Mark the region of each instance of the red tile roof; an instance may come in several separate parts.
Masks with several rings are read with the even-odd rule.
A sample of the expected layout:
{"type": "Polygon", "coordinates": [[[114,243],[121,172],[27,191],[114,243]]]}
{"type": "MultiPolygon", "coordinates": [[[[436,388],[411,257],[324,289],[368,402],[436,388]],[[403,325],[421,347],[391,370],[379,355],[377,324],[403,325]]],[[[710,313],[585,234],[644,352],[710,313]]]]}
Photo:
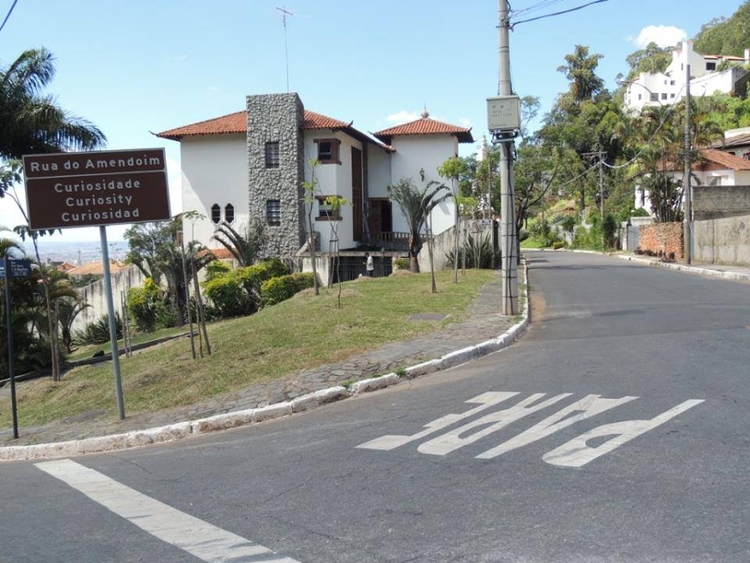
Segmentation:
{"type": "MultiPolygon", "coordinates": [[[[245,111],[238,112],[157,133],[156,136],[178,141],[184,137],[224,134],[245,134],[247,130],[247,116],[245,111]]],[[[352,122],[348,123],[305,109],[302,128],[306,130],[331,129],[342,129],[355,136],[363,134],[351,127],[352,122]]]]}
{"type": "MultiPolygon", "coordinates": [[[[726,152],[715,149],[703,149],[699,151],[699,155],[702,160],[723,166],[727,169],[735,171],[750,170],[750,161],[726,152]]],[[[701,164],[700,161],[696,163],[699,169],[701,164]]]]}
{"type": "Polygon", "coordinates": [[[237,133],[246,133],[247,129],[247,115],[245,111],[238,112],[207,120],[161,132],[154,134],[158,137],[165,138],[178,141],[182,138],[188,136],[196,136],[237,133]]]}
{"type": "Polygon", "coordinates": [[[322,129],[339,129],[351,127],[353,122],[348,123],[328,117],[318,113],[307,110],[305,110],[304,113],[303,129],[307,130],[322,129]]]}
{"type": "Polygon", "coordinates": [[[220,248],[213,248],[209,250],[217,259],[221,260],[234,259],[233,254],[225,246],[220,248]]]}
{"type": "MultiPolygon", "coordinates": [[[[73,277],[77,276],[92,275],[103,276],[104,274],[103,268],[104,267],[101,261],[93,261],[81,265],[67,271],[68,275],[73,277]]],[[[127,268],[129,266],[123,262],[119,262],[114,260],[110,260],[110,273],[115,274],[127,268]]]]}
{"type": "Polygon", "coordinates": [[[414,121],[377,132],[372,135],[389,145],[393,136],[411,136],[442,135],[446,134],[455,135],[460,143],[472,143],[474,140],[471,134],[471,129],[457,126],[445,123],[424,116],[419,119],[414,121]]]}
{"type": "MultiPolygon", "coordinates": [[[[692,164],[692,171],[703,171],[707,169],[709,165],[714,165],[714,169],[723,169],[735,171],[741,171],[750,170],[750,161],[745,159],[723,151],[715,149],[698,149],[698,157],[692,164]]],[[[676,172],[684,170],[684,166],[683,162],[670,162],[659,166],[659,170],[663,172],[676,172]]]]}

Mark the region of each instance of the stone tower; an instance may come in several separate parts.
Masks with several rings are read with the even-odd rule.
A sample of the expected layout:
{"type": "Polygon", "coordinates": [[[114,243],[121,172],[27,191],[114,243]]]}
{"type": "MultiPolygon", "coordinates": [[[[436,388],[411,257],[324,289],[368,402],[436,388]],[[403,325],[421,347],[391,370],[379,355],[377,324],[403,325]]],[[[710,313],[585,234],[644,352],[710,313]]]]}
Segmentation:
{"type": "Polygon", "coordinates": [[[296,93],[251,96],[247,96],[247,131],[249,210],[250,217],[258,219],[266,226],[267,244],[263,254],[267,257],[293,257],[305,241],[304,208],[302,183],[304,179],[304,143],[303,136],[304,106],[296,93]]]}

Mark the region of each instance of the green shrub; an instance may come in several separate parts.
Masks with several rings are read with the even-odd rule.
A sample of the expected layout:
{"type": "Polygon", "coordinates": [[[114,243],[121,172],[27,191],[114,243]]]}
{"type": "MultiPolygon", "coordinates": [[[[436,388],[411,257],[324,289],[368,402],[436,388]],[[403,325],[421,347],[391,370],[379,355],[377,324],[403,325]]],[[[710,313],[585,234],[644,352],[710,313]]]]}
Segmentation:
{"type": "Polygon", "coordinates": [[[410,263],[408,258],[397,258],[393,260],[393,268],[396,269],[406,270],[410,269],[410,263]]]}
{"type": "MultiPolygon", "coordinates": [[[[481,239],[475,239],[472,235],[468,235],[466,243],[459,250],[458,263],[462,266],[464,253],[466,256],[466,268],[480,268],[487,269],[491,268],[493,251],[489,236],[485,236],[481,239]]],[[[452,268],[454,257],[454,251],[449,251],[446,255],[446,261],[452,268]]],[[[500,254],[498,250],[495,256],[495,263],[500,264],[500,254]]]]}
{"type": "Polygon", "coordinates": [[[576,215],[567,214],[560,220],[560,226],[564,231],[572,234],[573,233],[578,222],[576,215]]]}
{"type": "Polygon", "coordinates": [[[552,248],[555,250],[562,248],[564,248],[566,245],[567,244],[563,241],[555,241],[554,243],[553,241],[552,248]]]}
{"type": "Polygon", "coordinates": [[[133,320],[138,330],[145,332],[153,332],[159,324],[159,319],[167,314],[165,311],[168,308],[165,302],[165,298],[163,292],[150,277],[144,281],[144,286],[139,288],[132,288],[128,290],[126,302],[128,313],[133,320]]]}
{"type": "MultiPolygon", "coordinates": [[[[110,341],[109,323],[109,316],[106,314],[100,317],[95,321],[88,324],[84,329],[73,332],[73,340],[77,345],[98,344],[102,344],[110,341]]],[[[117,339],[122,338],[122,320],[118,312],[116,314],[116,321],[117,339]]]]}
{"type": "Polygon", "coordinates": [[[313,287],[314,278],[312,273],[294,273],[296,274],[287,275],[273,278],[264,282],[261,286],[261,297],[264,305],[273,305],[290,298],[297,293],[307,288],[313,287]]]}
{"type": "Polygon", "coordinates": [[[251,266],[233,269],[222,266],[212,269],[203,285],[205,295],[210,301],[207,313],[210,318],[223,318],[250,315],[260,309],[262,301],[261,294],[261,286],[268,280],[289,275],[291,270],[278,259],[272,259],[251,266]]]}
{"type": "Polygon", "coordinates": [[[617,223],[615,218],[612,214],[607,214],[604,219],[602,223],[602,229],[604,237],[606,247],[610,248],[614,247],[615,243],[615,237],[617,230],[617,223]]]}
{"type": "Polygon", "coordinates": [[[220,260],[214,260],[208,263],[205,268],[206,274],[206,281],[210,281],[216,278],[224,275],[231,271],[231,267],[226,263],[220,260]]]}
{"type": "Polygon", "coordinates": [[[211,318],[224,318],[248,315],[257,311],[259,304],[259,300],[254,293],[247,291],[242,283],[241,274],[238,270],[233,270],[203,283],[204,294],[210,301],[207,313],[211,318]]]}

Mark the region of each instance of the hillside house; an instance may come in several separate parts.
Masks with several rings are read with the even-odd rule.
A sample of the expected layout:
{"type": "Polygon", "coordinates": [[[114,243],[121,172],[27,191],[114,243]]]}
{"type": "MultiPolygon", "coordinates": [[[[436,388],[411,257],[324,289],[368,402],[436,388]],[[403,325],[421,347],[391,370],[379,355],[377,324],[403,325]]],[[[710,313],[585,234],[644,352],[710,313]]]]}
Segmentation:
{"type": "MultiPolygon", "coordinates": [[[[710,148],[698,150],[698,158],[692,163],[692,186],[750,186],[750,160],[716,149],[710,148]]],[[[651,203],[648,190],[643,189],[637,184],[635,192],[635,208],[644,208],[651,214],[651,203]]],[[[671,173],[681,183],[685,172],[680,162],[673,164],[668,164],[665,170],[671,173]]]]}
{"type": "MultiPolygon", "coordinates": [[[[182,177],[182,206],[185,211],[195,210],[205,217],[185,225],[185,234],[212,249],[219,245],[211,239],[217,225],[224,221],[239,230],[254,217],[265,223],[269,242],[265,252],[268,256],[295,257],[305,254],[307,207],[302,183],[313,180],[311,161],[318,160],[313,173],[317,186],[312,210],[314,229],[320,250],[327,252],[332,235],[331,223],[337,221],[339,250],[356,250],[390,248],[406,242],[407,223],[399,208],[388,199],[388,186],[409,177],[418,188],[433,180],[442,181],[436,170],[445,160],[458,154],[458,144],[474,142],[469,129],[433,120],[425,110],[419,120],[368,135],[354,128],[352,124],[307,110],[296,93],[247,96],[245,110],[162,132],[156,136],[180,142],[182,177]],[[327,206],[325,200],[329,196],[337,196],[349,201],[338,213],[327,206]]],[[[434,210],[432,218],[433,233],[438,234],[453,226],[453,200],[448,200],[434,210]]]]}
{"type": "Polygon", "coordinates": [[[742,65],[750,64],[750,49],[746,49],[743,57],[716,55],[702,55],[693,50],[692,41],[683,41],[680,48],[673,50],[671,62],[665,73],[641,73],[637,79],[627,85],[624,99],[625,109],[632,113],[636,113],[649,106],[670,105],[677,103],[686,96],[686,67],[690,64],[690,95],[699,97],[711,95],[717,92],[745,97],[747,90],[747,84],[750,74],[742,65]],[[723,63],[735,63],[725,69],[723,63]]]}

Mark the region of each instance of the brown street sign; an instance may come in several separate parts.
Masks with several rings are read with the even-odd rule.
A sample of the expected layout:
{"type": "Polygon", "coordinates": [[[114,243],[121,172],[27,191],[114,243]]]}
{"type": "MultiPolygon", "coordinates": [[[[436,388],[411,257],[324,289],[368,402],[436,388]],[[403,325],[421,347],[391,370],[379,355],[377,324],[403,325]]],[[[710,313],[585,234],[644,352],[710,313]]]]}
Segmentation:
{"type": "Polygon", "coordinates": [[[171,218],[164,149],[137,149],[125,151],[104,151],[23,156],[29,221],[31,230],[97,226],[113,224],[163,220],[171,218]]]}

